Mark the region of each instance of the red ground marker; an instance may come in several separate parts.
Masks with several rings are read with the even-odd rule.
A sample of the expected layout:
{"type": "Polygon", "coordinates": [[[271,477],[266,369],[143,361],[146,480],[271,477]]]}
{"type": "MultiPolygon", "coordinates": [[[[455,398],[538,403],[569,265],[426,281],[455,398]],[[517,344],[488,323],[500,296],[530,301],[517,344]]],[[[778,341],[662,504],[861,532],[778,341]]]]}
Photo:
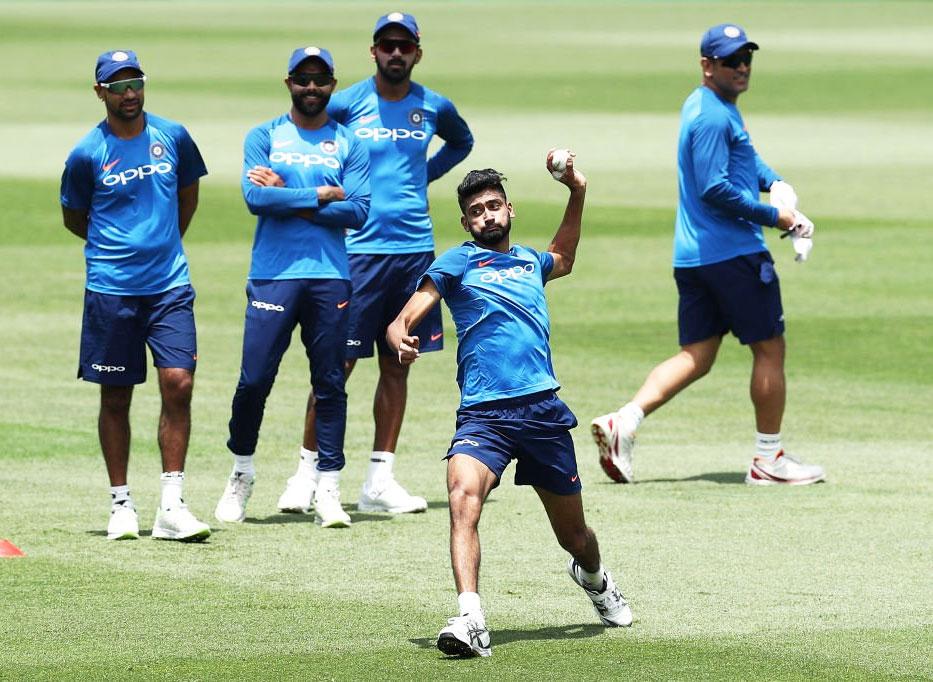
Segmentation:
{"type": "Polygon", "coordinates": [[[26,556],[23,552],[11,542],[5,539],[0,539],[0,557],[13,557],[26,556]]]}

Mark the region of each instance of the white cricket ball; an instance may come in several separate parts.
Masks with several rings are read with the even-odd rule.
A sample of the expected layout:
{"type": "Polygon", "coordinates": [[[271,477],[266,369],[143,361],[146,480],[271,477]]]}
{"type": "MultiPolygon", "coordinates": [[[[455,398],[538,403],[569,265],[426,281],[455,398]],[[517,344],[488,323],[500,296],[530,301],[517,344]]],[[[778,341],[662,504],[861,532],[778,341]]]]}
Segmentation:
{"type": "Polygon", "coordinates": [[[557,180],[560,180],[566,169],[567,163],[570,157],[570,151],[566,149],[555,149],[551,156],[551,170],[552,177],[557,180]]]}

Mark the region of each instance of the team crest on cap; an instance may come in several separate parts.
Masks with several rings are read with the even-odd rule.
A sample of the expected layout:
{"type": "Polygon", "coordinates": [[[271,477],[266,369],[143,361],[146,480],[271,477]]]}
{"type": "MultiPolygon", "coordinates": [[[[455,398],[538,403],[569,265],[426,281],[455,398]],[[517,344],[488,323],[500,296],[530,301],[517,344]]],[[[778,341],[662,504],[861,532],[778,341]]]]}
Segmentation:
{"type": "Polygon", "coordinates": [[[150,146],[150,154],[152,158],[157,159],[161,159],[165,154],[165,150],[164,146],[160,143],[156,142],[150,146]]]}
{"type": "Polygon", "coordinates": [[[320,49],[316,47],[306,47],[304,50],[304,54],[308,56],[308,57],[319,56],[321,53],[320,49]]]}
{"type": "Polygon", "coordinates": [[[408,120],[412,125],[421,127],[424,119],[424,114],[422,110],[417,108],[411,110],[408,114],[408,120]]]}
{"type": "Polygon", "coordinates": [[[337,143],[333,140],[326,140],[320,143],[320,147],[321,151],[327,154],[333,155],[337,153],[338,149],[337,143]]]}
{"type": "Polygon", "coordinates": [[[738,38],[741,32],[740,29],[734,26],[726,26],[723,31],[726,37],[731,38],[738,38]]]}
{"type": "Polygon", "coordinates": [[[129,55],[122,51],[116,51],[112,53],[111,58],[112,61],[121,62],[129,60],[129,55]]]}
{"type": "Polygon", "coordinates": [[[401,22],[404,18],[404,14],[400,12],[393,12],[387,15],[387,19],[392,22],[401,22]]]}

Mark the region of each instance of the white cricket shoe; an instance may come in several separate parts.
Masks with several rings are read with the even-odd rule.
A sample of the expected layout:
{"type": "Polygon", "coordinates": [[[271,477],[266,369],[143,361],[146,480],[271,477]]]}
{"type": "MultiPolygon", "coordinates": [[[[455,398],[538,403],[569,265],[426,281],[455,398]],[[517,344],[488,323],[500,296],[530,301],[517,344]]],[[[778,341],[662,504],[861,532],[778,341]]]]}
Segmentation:
{"type": "Polygon", "coordinates": [[[470,657],[475,656],[488,657],[492,655],[490,643],[490,635],[482,615],[475,617],[471,614],[449,618],[447,626],[441,630],[437,638],[436,646],[439,650],[448,655],[453,656],[470,657]]]}
{"type": "Polygon", "coordinates": [[[158,539],[176,540],[188,542],[199,542],[205,540],[212,534],[208,525],[196,519],[185,503],[169,509],[159,509],[157,513],[151,536],[158,539]]]}
{"type": "Polygon", "coordinates": [[[343,510],[340,501],[340,493],[337,485],[324,481],[319,481],[314,497],[315,521],[324,528],[346,528],[352,525],[351,517],[343,510]]]}
{"type": "Polygon", "coordinates": [[[217,519],[222,522],[238,523],[244,521],[246,514],[246,505],[252,493],[256,477],[239,472],[230,476],[228,480],[222,495],[215,508],[214,514],[217,519]]]}
{"type": "Polygon", "coordinates": [[[427,502],[424,497],[410,495],[392,476],[379,481],[373,486],[364,483],[358,502],[358,510],[370,512],[405,513],[424,512],[428,507],[427,502]]]}
{"type": "Polygon", "coordinates": [[[632,455],[635,443],[635,433],[624,429],[618,411],[594,419],[591,423],[591,433],[599,451],[599,462],[605,473],[614,481],[621,483],[631,483],[633,479],[632,455]]]}
{"type": "Polygon", "coordinates": [[[759,456],[754,457],[745,478],[746,485],[805,485],[819,482],[825,480],[825,471],[821,466],[805,464],[786,454],[782,449],[773,460],[759,456]]]}
{"type": "Polygon", "coordinates": [[[317,479],[313,476],[302,474],[296,474],[288,479],[287,484],[277,503],[277,508],[280,512],[291,513],[308,513],[312,510],[314,496],[317,485],[317,479]]]}
{"type": "Polygon", "coordinates": [[[116,504],[111,507],[110,518],[107,529],[107,540],[114,540],[139,539],[139,526],[137,513],[131,501],[127,501],[126,503],[116,504]]]}
{"type": "Polygon", "coordinates": [[[571,557],[567,569],[570,576],[587,594],[592,602],[596,613],[604,625],[626,627],[632,625],[633,617],[631,609],[621,592],[614,582],[611,575],[608,571],[604,571],[604,585],[602,591],[594,591],[583,579],[579,572],[580,568],[576,560],[571,557]]]}

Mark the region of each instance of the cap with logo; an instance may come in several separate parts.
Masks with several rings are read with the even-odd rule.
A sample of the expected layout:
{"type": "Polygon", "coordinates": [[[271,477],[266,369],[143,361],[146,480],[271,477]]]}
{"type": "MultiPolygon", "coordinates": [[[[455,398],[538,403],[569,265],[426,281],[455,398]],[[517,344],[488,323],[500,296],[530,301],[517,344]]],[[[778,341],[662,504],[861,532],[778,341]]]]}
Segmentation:
{"type": "Polygon", "coordinates": [[[746,47],[752,50],[758,50],[759,46],[753,42],[749,41],[743,28],[737,25],[725,23],[710,27],[703,35],[700,46],[701,56],[717,59],[726,58],[741,48],[746,47]]]}
{"type": "Polygon", "coordinates": [[[310,46],[295,49],[290,58],[288,64],[288,74],[293,73],[301,63],[308,59],[315,58],[321,61],[332,76],[334,73],[334,61],[330,52],[324,48],[310,46]]]}
{"type": "Polygon", "coordinates": [[[373,35],[374,41],[382,30],[390,26],[400,26],[411,34],[415,41],[420,43],[420,34],[417,23],[413,15],[400,12],[391,12],[380,17],[376,22],[373,35]]]}
{"type": "Polygon", "coordinates": [[[98,58],[95,71],[95,81],[98,83],[105,82],[116,73],[122,69],[131,68],[136,70],[143,74],[142,70],[135,52],[131,50],[113,50],[102,53],[98,58]]]}

